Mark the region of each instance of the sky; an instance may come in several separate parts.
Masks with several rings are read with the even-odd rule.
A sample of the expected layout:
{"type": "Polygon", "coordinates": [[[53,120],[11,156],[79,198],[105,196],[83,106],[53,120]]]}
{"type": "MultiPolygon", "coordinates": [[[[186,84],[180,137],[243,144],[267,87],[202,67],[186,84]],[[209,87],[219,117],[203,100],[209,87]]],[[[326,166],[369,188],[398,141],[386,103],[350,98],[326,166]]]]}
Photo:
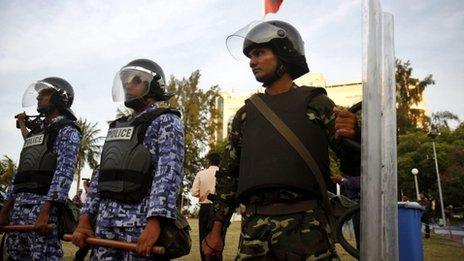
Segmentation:
{"type": "MultiPolygon", "coordinates": [[[[262,0],[212,0],[88,1],[54,1],[0,0],[0,156],[8,155],[17,162],[23,141],[20,133],[15,127],[14,115],[25,110],[30,114],[35,114],[35,108],[21,108],[22,94],[30,84],[47,77],[54,76],[62,77],[71,83],[75,91],[75,99],[72,107],[78,116],[97,123],[104,136],[107,129],[106,121],[114,118],[118,104],[111,100],[111,89],[114,76],[119,69],[130,61],[139,58],[149,58],[161,65],[167,77],[172,75],[178,78],[188,77],[197,68],[201,71],[200,87],[206,88],[217,84],[223,90],[247,91],[259,88],[246,61],[235,61],[226,49],[225,41],[227,37],[252,21],[263,19],[262,0]]],[[[395,51],[397,59],[410,60],[413,70],[413,76],[421,80],[431,73],[436,84],[426,89],[426,106],[430,113],[448,110],[464,120],[464,44],[464,0],[386,0],[380,2],[384,11],[393,14],[395,22],[395,51]]],[[[311,72],[324,74],[328,83],[347,82],[361,79],[362,67],[362,29],[361,0],[284,0],[278,13],[266,18],[283,20],[291,23],[299,30],[305,43],[306,55],[311,72]]],[[[90,176],[90,170],[86,169],[82,176],[90,176]]]]}

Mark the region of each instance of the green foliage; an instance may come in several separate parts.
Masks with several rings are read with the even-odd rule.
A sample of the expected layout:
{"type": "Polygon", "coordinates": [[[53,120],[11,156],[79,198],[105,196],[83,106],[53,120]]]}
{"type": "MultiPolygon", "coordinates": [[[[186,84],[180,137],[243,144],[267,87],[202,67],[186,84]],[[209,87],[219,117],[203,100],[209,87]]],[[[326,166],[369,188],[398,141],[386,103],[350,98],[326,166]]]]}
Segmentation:
{"type": "Polygon", "coordinates": [[[422,80],[412,78],[412,68],[409,61],[403,62],[397,58],[396,63],[396,71],[395,75],[396,79],[397,105],[397,123],[399,134],[404,134],[409,131],[413,131],[418,128],[425,130],[429,129],[429,123],[430,119],[426,116],[424,110],[412,108],[413,105],[417,105],[422,101],[425,88],[429,85],[435,84],[431,74],[422,80]]]}
{"type": "Polygon", "coordinates": [[[186,79],[178,80],[172,75],[168,87],[168,91],[175,93],[174,97],[170,99],[168,105],[181,111],[185,135],[185,149],[184,172],[184,187],[183,192],[186,193],[189,189],[197,172],[203,167],[203,157],[209,149],[215,148],[216,142],[216,132],[219,127],[219,112],[216,103],[219,96],[219,88],[217,85],[205,90],[199,88],[200,71],[196,70],[186,79]]]}
{"type": "MultiPolygon", "coordinates": [[[[435,84],[431,74],[421,80],[412,77],[412,68],[409,61],[403,62],[397,59],[396,65],[397,117],[397,123],[399,136],[398,153],[398,189],[411,198],[415,200],[415,186],[411,168],[419,168],[418,180],[420,190],[429,192],[434,198],[438,198],[438,189],[432,141],[426,134],[430,126],[430,119],[425,115],[423,110],[411,108],[422,101],[425,87],[435,84]]],[[[462,196],[464,189],[464,124],[462,123],[453,131],[448,124],[453,121],[459,123],[459,118],[454,114],[448,111],[444,111],[432,114],[431,122],[441,135],[435,141],[438,162],[444,196],[445,204],[464,205],[464,200],[462,196]]]]}
{"type": "Polygon", "coordinates": [[[17,167],[16,165],[11,158],[5,155],[4,154],[3,159],[0,160],[0,184],[3,185],[8,185],[10,184],[13,177],[16,172],[17,167]]]}
{"type": "Polygon", "coordinates": [[[450,130],[449,121],[454,121],[459,122],[459,117],[456,115],[448,111],[444,111],[440,112],[434,113],[432,115],[432,123],[436,129],[437,128],[440,131],[444,130],[448,131],[450,130]]]}
{"type": "Polygon", "coordinates": [[[82,133],[82,139],[80,145],[78,156],[78,160],[75,173],[77,180],[76,194],[79,187],[81,176],[81,172],[86,162],[91,169],[95,169],[99,163],[98,159],[99,159],[101,151],[101,147],[100,142],[103,137],[98,136],[101,130],[97,128],[97,123],[93,123],[89,122],[85,119],[80,118],[76,123],[80,128],[82,133]]]}
{"type": "Polygon", "coordinates": [[[330,167],[331,173],[332,175],[336,175],[340,174],[340,162],[338,158],[335,153],[331,150],[329,150],[330,167]]]}
{"type": "MultiPolygon", "coordinates": [[[[433,150],[432,140],[424,131],[415,131],[399,136],[398,153],[398,189],[410,198],[415,200],[415,188],[413,176],[411,173],[411,168],[417,168],[419,171],[418,177],[419,189],[427,192],[438,199],[438,188],[433,150]]],[[[440,134],[435,140],[436,151],[444,198],[445,205],[451,204],[455,206],[464,205],[464,199],[462,196],[464,193],[464,125],[462,125],[453,131],[448,129],[443,129],[440,134]]]]}

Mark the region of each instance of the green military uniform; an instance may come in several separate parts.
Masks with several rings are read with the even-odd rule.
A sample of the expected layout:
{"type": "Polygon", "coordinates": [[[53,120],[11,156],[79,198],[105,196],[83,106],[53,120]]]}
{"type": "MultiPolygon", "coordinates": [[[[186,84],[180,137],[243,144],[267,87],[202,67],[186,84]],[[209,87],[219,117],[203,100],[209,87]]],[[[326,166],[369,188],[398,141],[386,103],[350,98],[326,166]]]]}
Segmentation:
{"type": "MultiPolygon", "coordinates": [[[[214,218],[227,226],[232,214],[239,203],[243,203],[248,206],[246,213],[243,215],[242,228],[237,260],[256,259],[277,260],[329,260],[338,259],[333,243],[329,237],[330,231],[326,215],[321,203],[307,210],[293,213],[270,215],[264,215],[254,212],[250,206],[278,203],[285,205],[300,201],[315,198],[284,188],[260,189],[251,194],[245,199],[238,199],[237,192],[239,182],[240,162],[244,127],[247,119],[245,105],[235,115],[220,170],[216,176],[216,193],[218,197],[214,204],[214,218]]],[[[333,112],[334,102],[322,93],[311,99],[307,105],[306,115],[309,120],[317,124],[324,132],[331,148],[341,159],[343,172],[355,173],[354,168],[359,168],[359,164],[344,164],[344,162],[359,162],[359,156],[344,152],[343,145],[336,139],[335,130],[335,116],[333,112]]],[[[329,171],[324,172],[328,179],[329,171]]],[[[264,150],[258,153],[269,153],[264,150]]],[[[299,88],[294,84],[291,88],[299,88]]],[[[320,191],[315,191],[316,195],[320,191]]]]}

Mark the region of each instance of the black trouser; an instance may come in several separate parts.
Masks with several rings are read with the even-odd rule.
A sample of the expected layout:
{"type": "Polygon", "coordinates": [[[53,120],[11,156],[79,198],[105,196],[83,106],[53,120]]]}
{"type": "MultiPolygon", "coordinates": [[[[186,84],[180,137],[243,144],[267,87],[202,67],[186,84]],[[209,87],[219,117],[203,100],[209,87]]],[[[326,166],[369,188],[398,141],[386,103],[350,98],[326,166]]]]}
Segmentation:
{"type": "Polygon", "coordinates": [[[428,213],[424,213],[421,218],[421,222],[424,223],[425,227],[425,238],[429,238],[430,236],[430,219],[428,213]]]}
{"type": "MultiPolygon", "coordinates": [[[[209,225],[212,225],[212,204],[202,204],[200,205],[199,216],[199,230],[200,250],[201,260],[204,261],[205,257],[202,251],[201,246],[203,240],[207,235],[210,231],[210,229],[209,225]]],[[[222,259],[217,259],[217,257],[213,257],[208,260],[220,260],[222,259]]]]}

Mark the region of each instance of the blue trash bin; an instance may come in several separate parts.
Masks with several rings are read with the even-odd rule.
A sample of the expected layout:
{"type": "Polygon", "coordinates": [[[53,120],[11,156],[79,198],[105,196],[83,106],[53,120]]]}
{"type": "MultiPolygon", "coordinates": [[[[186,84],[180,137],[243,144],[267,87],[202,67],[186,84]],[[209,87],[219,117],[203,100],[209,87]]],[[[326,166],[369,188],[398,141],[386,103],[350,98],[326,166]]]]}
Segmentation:
{"type": "Polygon", "coordinates": [[[398,230],[399,252],[399,261],[423,261],[423,247],[422,243],[421,220],[422,213],[424,209],[421,205],[416,202],[398,202],[398,230]]]}

